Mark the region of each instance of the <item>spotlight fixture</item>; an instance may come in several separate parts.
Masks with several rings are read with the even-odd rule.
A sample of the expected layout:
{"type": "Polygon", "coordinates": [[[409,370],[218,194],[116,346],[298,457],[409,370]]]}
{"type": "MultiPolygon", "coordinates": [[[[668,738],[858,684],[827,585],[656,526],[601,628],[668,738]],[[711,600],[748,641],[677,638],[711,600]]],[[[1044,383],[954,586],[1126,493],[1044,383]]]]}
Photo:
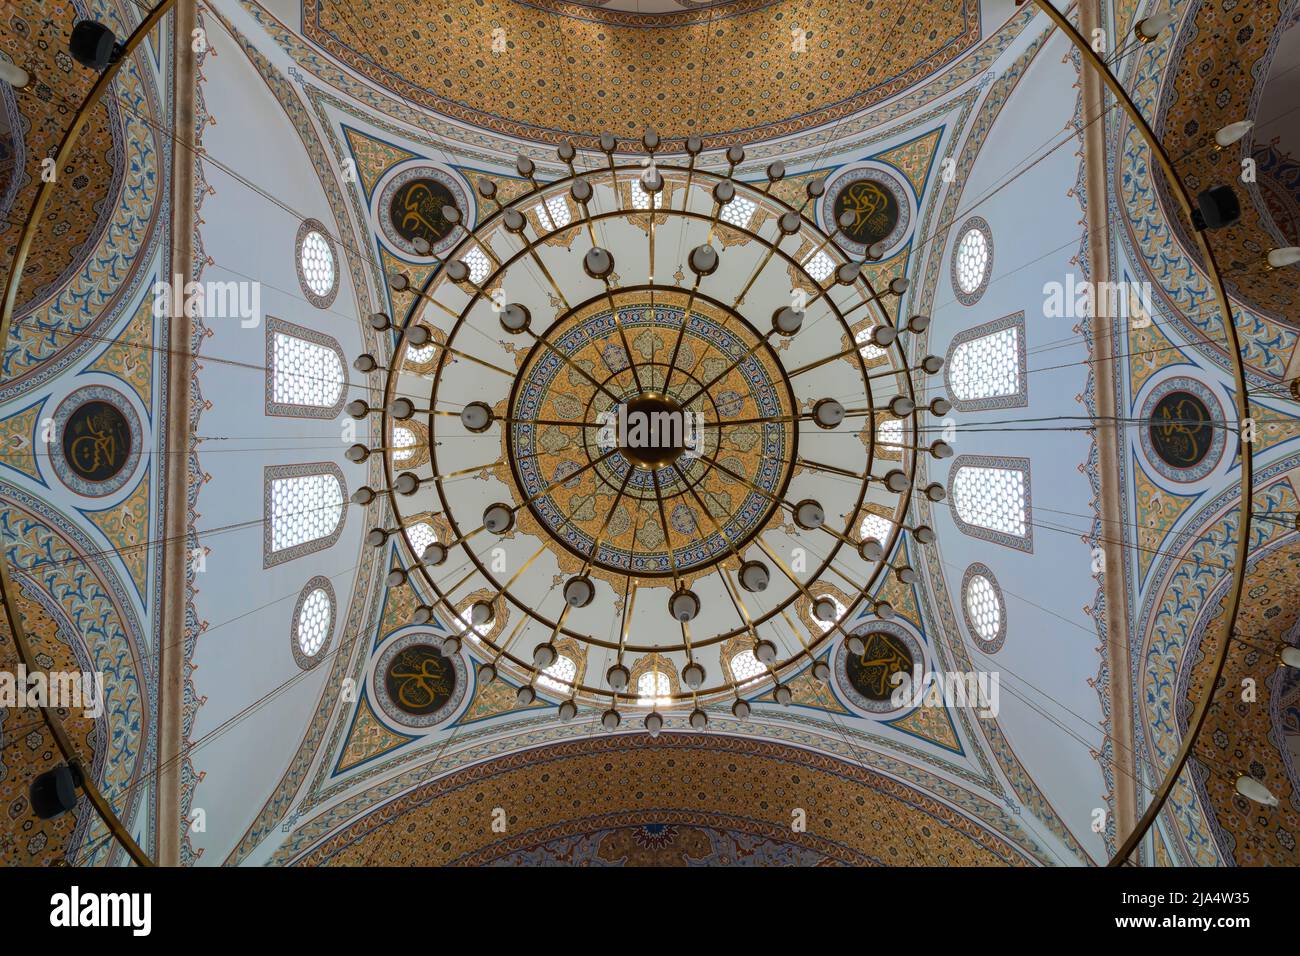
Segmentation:
{"type": "Polygon", "coordinates": [[[39,774],[32,780],[29,790],[29,799],[33,811],[39,819],[52,819],[74,809],[78,801],[77,790],[83,786],[84,780],[79,768],[66,764],[60,764],[50,770],[39,774]]]}
{"type": "Polygon", "coordinates": [[[482,521],[483,527],[488,531],[494,534],[504,534],[510,531],[514,524],[515,512],[510,506],[502,503],[494,503],[484,510],[482,521]]]}
{"type": "Polygon", "coordinates": [[[125,50],[124,44],[120,43],[110,28],[96,21],[81,20],[74,25],[69,42],[69,52],[78,63],[96,72],[101,72],[121,58],[125,50]]]}
{"type": "Polygon", "coordinates": [[[705,677],[705,671],[702,665],[694,661],[690,661],[682,670],[681,675],[683,683],[692,689],[697,689],[704,683],[705,677]]]}
{"type": "Polygon", "coordinates": [[[615,664],[610,667],[606,674],[606,681],[613,690],[618,691],[622,691],[626,689],[630,680],[630,673],[628,669],[621,664],[615,664]]]}
{"type": "Polygon", "coordinates": [[[1240,203],[1231,187],[1226,185],[1217,185],[1203,191],[1197,195],[1197,209],[1192,212],[1193,227],[1198,231],[1224,228],[1235,224],[1240,218],[1240,203]]]}
{"type": "Polygon", "coordinates": [[[673,593],[669,601],[669,612],[674,619],[684,623],[692,620],[700,613],[701,605],[698,596],[690,590],[680,590],[673,593]]]}

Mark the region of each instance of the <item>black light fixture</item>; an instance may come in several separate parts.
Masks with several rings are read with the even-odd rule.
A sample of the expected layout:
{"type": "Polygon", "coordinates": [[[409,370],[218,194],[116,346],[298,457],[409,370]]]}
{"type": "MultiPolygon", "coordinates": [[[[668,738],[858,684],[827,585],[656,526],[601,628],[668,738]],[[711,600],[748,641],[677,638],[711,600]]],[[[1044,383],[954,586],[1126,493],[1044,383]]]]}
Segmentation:
{"type": "Polygon", "coordinates": [[[77,803],[77,790],[82,787],[84,781],[79,768],[65,764],[61,764],[33,779],[29,791],[30,801],[34,812],[40,819],[52,819],[73,809],[77,803]]]}
{"type": "Polygon", "coordinates": [[[1197,200],[1198,210],[1193,212],[1192,217],[1193,226],[1199,231],[1223,228],[1235,224],[1240,218],[1240,203],[1232,188],[1226,185],[1217,185],[1198,193],[1197,200]]]}
{"type": "Polygon", "coordinates": [[[118,60],[125,51],[124,45],[119,42],[110,28],[96,21],[82,20],[75,23],[69,42],[69,50],[74,59],[86,67],[99,72],[118,60]]]}

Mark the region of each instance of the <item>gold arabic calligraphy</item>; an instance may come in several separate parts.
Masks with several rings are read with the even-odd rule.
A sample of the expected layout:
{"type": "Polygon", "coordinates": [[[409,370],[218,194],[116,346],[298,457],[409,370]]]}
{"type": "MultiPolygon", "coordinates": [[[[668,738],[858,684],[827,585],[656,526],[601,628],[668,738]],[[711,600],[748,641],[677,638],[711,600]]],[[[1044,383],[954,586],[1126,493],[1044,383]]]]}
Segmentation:
{"type": "Polygon", "coordinates": [[[1206,437],[1209,433],[1206,410],[1198,400],[1189,396],[1171,396],[1160,403],[1153,418],[1152,428],[1159,453],[1171,464],[1194,465],[1202,459],[1206,452],[1206,437]]]}
{"type": "Polygon", "coordinates": [[[451,695],[451,677],[447,662],[431,648],[417,647],[402,652],[391,664],[387,675],[391,693],[398,706],[409,712],[427,712],[434,709],[451,695]]]}
{"type": "Polygon", "coordinates": [[[93,478],[101,477],[103,472],[115,469],[120,463],[118,433],[121,426],[120,415],[106,406],[86,413],[71,428],[73,436],[67,446],[67,456],[70,464],[82,477],[93,478]]]}
{"type": "Polygon", "coordinates": [[[452,197],[445,187],[431,181],[417,180],[398,192],[392,202],[392,215],[396,230],[408,240],[420,236],[431,242],[436,242],[446,234],[450,227],[442,211],[443,207],[452,203],[452,197]]]}
{"type": "Polygon", "coordinates": [[[847,186],[840,195],[838,202],[842,212],[852,212],[854,219],[845,232],[854,239],[875,241],[888,235],[893,228],[896,220],[893,198],[880,184],[870,180],[863,180],[847,186]]]}

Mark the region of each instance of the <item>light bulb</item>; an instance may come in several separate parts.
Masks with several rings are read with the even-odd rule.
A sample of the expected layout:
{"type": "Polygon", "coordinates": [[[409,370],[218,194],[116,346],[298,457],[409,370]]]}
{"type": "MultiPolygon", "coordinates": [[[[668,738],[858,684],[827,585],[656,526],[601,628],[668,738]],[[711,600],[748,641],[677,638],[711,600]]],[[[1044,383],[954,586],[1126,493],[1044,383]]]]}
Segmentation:
{"type": "Polygon", "coordinates": [[[1216,144],[1219,148],[1225,148],[1239,141],[1253,128],[1254,123],[1248,120],[1244,120],[1229,124],[1216,131],[1214,137],[1216,144]]]}

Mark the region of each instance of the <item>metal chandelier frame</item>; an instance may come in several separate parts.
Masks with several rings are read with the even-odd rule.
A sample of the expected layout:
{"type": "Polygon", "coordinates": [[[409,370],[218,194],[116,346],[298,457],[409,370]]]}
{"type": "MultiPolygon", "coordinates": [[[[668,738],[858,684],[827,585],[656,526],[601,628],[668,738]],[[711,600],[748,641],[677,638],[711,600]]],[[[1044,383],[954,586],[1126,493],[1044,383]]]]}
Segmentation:
{"type": "MultiPolygon", "coordinates": [[[[866,453],[866,467],[861,474],[830,466],[818,466],[798,457],[796,444],[785,464],[785,475],[780,494],[767,492],[713,460],[709,464],[723,470],[729,477],[770,498],[771,506],[752,537],[736,542],[727,540],[729,552],[702,568],[696,565],[688,570],[692,576],[715,570],[721,575],[741,620],[734,628],[705,636],[691,637],[689,623],[681,622],[682,640],[666,644],[642,644],[629,640],[630,615],[639,579],[653,577],[629,570],[624,576],[628,582],[620,640],[615,642],[578,631],[565,624],[572,607],[566,603],[558,618],[548,617],[511,594],[510,586],[528,566],[517,570],[510,582],[501,584],[468,544],[468,539],[484,531],[483,526],[462,534],[443,486],[446,479],[490,467],[491,463],[446,474],[439,474],[436,438],[438,417],[456,413],[437,409],[438,393],[449,358],[465,358],[511,378],[511,398],[519,381],[516,374],[456,348],[456,338],[465,324],[472,321],[470,314],[514,264],[529,261],[537,264],[566,308],[540,333],[528,330],[535,342],[520,366],[521,372],[537,350],[555,350],[549,334],[585,307],[607,297],[615,318],[620,312],[613,298],[628,293],[647,293],[653,299],[656,293],[689,297],[683,313],[682,335],[695,298],[708,299],[725,311],[734,312],[750,288],[769,263],[776,260],[797,271],[804,282],[817,291],[809,295],[807,308],[822,299],[849,341],[849,348],[788,372],[776,359],[788,389],[790,379],[815,369],[829,361],[848,359],[854,361],[861,377],[866,408],[846,410],[845,418],[865,416],[874,422],[878,407],[872,392],[871,380],[889,376],[901,378],[901,392],[911,405],[911,412],[897,417],[907,422],[911,441],[898,446],[909,492],[916,480],[918,419],[925,407],[917,407],[913,373],[902,338],[896,334],[901,328],[884,305],[885,298],[860,271],[864,263],[845,252],[835,240],[838,231],[827,236],[804,211],[824,193],[824,179],[814,180],[803,205],[796,207],[772,194],[771,187],[784,174],[780,163],[769,167],[769,180],[764,188],[737,179],[734,174],[743,157],[743,150],[733,146],[729,152],[727,173],[716,172],[696,165],[700,149],[686,152],[691,156],[688,165],[655,162],[654,167],[664,179],[660,189],[654,192],[651,207],[622,207],[597,212],[590,209],[596,198],[595,186],[607,186],[618,203],[620,179],[624,183],[647,172],[644,166],[636,161],[615,162],[612,148],[606,151],[607,166],[579,171],[572,164],[577,152],[563,145],[559,149],[560,158],[569,168],[568,175],[542,184],[532,174],[532,162],[521,158],[520,169],[527,170],[532,188],[504,203],[492,196],[497,208],[472,229],[468,228],[424,282],[400,326],[394,326],[400,336],[387,368],[383,409],[372,409],[381,413],[378,435],[381,445],[386,443],[393,427],[402,420],[391,413],[394,400],[398,398],[398,381],[406,369],[406,355],[412,330],[421,327],[420,316],[431,305],[454,317],[454,322],[443,343],[427,342],[428,347],[438,347],[438,358],[431,389],[429,409],[422,410],[428,425],[431,477],[420,477],[412,494],[429,482],[435,483],[442,510],[436,513],[448,519],[455,537],[450,545],[460,545],[474,566],[469,575],[449,586],[439,581],[413,545],[406,528],[426,516],[428,511],[419,511],[420,518],[404,516],[400,502],[404,495],[394,491],[397,474],[390,449],[383,448],[384,475],[397,524],[413,557],[413,568],[434,598],[433,603],[459,625],[462,612],[451,594],[477,572],[495,591],[494,599],[504,596],[525,615],[509,636],[500,644],[493,636],[485,638],[466,626],[461,636],[471,634],[492,657],[492,664],[505,660],[533,684],[546,668],[512,651],[510,646],[528,620],[534,621],[550,631],[550,642],[563,635],[589,646],[618,652],[618,663],[622,663],[624,654],[685,652],[688,665],[694,661],[694,651],[746,634],[756,643],[760,640],[759,627],[781,616],[788,622],[787,609],[802,597],[813,600],[810,590],[827,572],[839,575],[855,592],[850,603],[825,632],[807,642],[795,628],[801,647],[766,666],[770,679],[779,684],[781,675],[804,661],[811,664],[824,644],[839,632],[847,634],[846,626],[864,602],[877,610],[881,604],[870,596],[890,567],[887,561],[905,525],[911,505],[909,493],[898,494],[888,540],[882,542],[885,557],[875,562],[866,582],[859,582],[834,564],[843,545],[857,546],[860,542],[852,534],[854,526],[860,521],[869,483],[885,481],[883,476],[874,475],[876,434],[872,427],[866,453]],[[648,216],[647,239],[653,253],[656,228],[661,229],[674,217],[709,226],[709,242],[719,228],[731,229],[761,244],[766,251],[735,302],[729,306],[719,300],[717,291],[706,294],[700,291],[702,276],[697,273],[691,288],[654,282],[652,274],[647,283],[618,287],[606,281],[604,291],[572,305],[537,251],[553,238],[576,230],[585,231],[593,247],[597,246],[595,228],[604,221],[648,216]],[[771,517],[796,506],[784,497],[793,473],[801,466],[812,470],[833,471],[842,476],[853,475],[862,481],[844,530],[822,526],[833,542],[831,551],[806,581],[801,581],[761,539],[770,528],[771,517]],[[794,586],[791,594],[772,609],[757,617],[748,612],[737,581],[731,580],[724,565],[729,562],[739,563],[741,550],[755,543],[794,586]],[[500,227],[508,211],[530,210],[582,180],[593,187],[588,201],[573,203],[581,213],[563,225],[541,231],[525,215],[522,229],[513,231],[519,248],[499,256],[485,236],[513,233],[500,227]],[[693,189],[715,188],[729,183],[737,199],[744,193],[755,204],[779,215],[792,214],[798,217],[798,229],[789,233],[778,227],[776,237],[765,236],[759,229],[743,225],[719,219],[725,204],[713,195],[711,213],[689,209],[693,189]],[[865,343],[855,341],[849,314],[874,305],[876,325],[887,326],[896,333],[891,344],[883,348],[895,364],[875,372],[868,372],[860,351],[865,343]],[[494,265],[477,283],[463,279],[456,284],[469,291],[468,302],[459,311],[436,299],[436,287],[447,278],[447,271],[456,261],[456,256],[476,246],[494,265]],[[852,263],[857,265],[851,282],[838,281],[836,268],[822,282],[815,279],[805,267],[818,250],[827,252],[837,268],[852,263]],[[788,238],[810,240],[816,249],[799,258],[779,246],[788,238]],[[658,198],[670,183],[675,187],[684,184],[681,208],[672,203],[657,204],[658,198]],[[831,294],[839,285],[852,290],[858,301],[837,303],[831,294]],[[656,227],[655,220],[661,218],[666,222],[656,227]],[[534,236],[525,236],[531,224],[534,236]]],[[[606,701],[611,708],[636,703],[638,696],[634,687],[620,689],[576,681],[571,686],[571,699],[579,698],[588,703],[606,701]]],[[[673,707],[720,695],[737,695],[738,682],[728,674],[725,682],[671,694],[673,707]]],[[[521,486],[516,489],[524,500],[513,506],[515,512],[559,487],[558,481],[527,497],[521,486]]],[[[676,556],[670,549],[671,572],[660,577],[672,577],[675,586],[679,577],[676,556]]],[[[597,539],[583,566],[585,575],[601,542],[597,539]]],[[[723,373],[691,396],[690,404],[727,373],[723,373]]],[[[656,151],[649,143],[657,141],[653,134],[647,134],[645,149],[652,158],[656,151]]],[[[812,420],[812,412],[794,414],[792,424],[805,420],[812,420]]],[[[759,345],[768,345],[776,330],[761,336],[759,345]]],[[[656,498],[662,516],[663,499],[656,480],[656,498]]],[[[708,508],[699,502],[705,517],[717,524],[708,508]]],[[[630,349],[626,349],[631,369],[635,369],[635,358],[630,349]]],[[[509,429],[520,423],[511,419],[500,424],[509,429]]],[[[547,547],[545,542],[527,563],[531,563],[547,547]]],[[[600,462],[596,460],[583,467],[584,471],[600,462]]],[[[756,347],[743,355],[742,360],[757,351],[756,347]]],[[[622,496],[621,490],[615,501],[615,509],[622,496]]],[[[572,480],[577,474],[566,476],[565,481],[572,480]]],[[[900,301],[903,292],[893,293],[900,301]]],[[[512,461],[512,473],[518,478],[512,461]]]]}

